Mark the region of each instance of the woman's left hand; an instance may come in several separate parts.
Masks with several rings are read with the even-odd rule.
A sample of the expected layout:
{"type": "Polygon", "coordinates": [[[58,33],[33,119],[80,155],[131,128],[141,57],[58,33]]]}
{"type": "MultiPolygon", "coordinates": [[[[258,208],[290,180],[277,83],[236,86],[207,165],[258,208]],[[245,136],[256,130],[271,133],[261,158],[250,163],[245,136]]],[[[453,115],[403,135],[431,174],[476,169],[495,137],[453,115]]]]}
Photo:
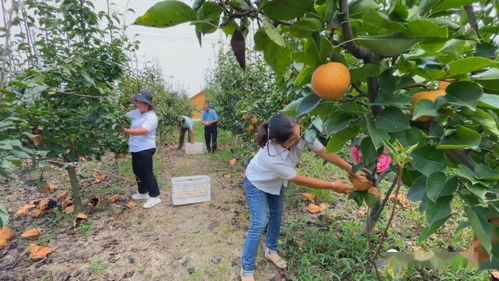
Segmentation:
{"type": "Polygon", "coordinates": [[[363,172],[358,172],[354,174],[349,174],[349,178],[350,182],[351,182],[356,190],[361,191],[367,190],[372,187],[372,183],[363,172]]]}

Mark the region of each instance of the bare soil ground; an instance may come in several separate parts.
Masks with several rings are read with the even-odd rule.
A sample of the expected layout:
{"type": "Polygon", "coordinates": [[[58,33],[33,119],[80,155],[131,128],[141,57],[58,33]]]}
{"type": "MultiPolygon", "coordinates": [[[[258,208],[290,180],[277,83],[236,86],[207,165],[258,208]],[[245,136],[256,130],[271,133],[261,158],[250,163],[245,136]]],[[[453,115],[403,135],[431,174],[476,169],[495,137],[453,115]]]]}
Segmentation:
{"type": "MultiPolygon", "coordinates": [[[[148,210],[141,208],[141,201],[134,209],[125,206],[136,189],[133,183],[111,177],[106,181],[98,183],[91,182],[84,185],[84,198],[114,188],[122,191],[122,200],[114,203],[103,204],[98,208],[88,211],[89,221],[86,228],[73,228],[72,217],[62,212],[49,213],[40,218],[23,217],[17,218],[12,217],[8,225],[16,232],[16,236],[7,247],[0,249],[0,281],[27,280],[168,280],[239,280],[241,250],[248,223],[248,215],[241,182],[243,171],[239,168],[229,167],[226,163],[214,162],[204,155],[187,155],[175,150],[173,146],[163,146],[157,151],[155,163],[158,180],[162,186],[160,197],[163,201],[160,205],[148,210]],[[209,175],[212,182],[212,202],[174,207],[171,203],[171,176],[209,175]],[[35,243],[53,248],[56,251],[41,261],[31,261],[27,253],[28,243],[35,243]],[[33,241],[22,239],[19,234],[31,227],[40,227],[45,230],[40,237],[33,241]]],[[[51,194],[40,194],[36,188],[25,185],[26,176],[1,186],[0,198],[11,214],[28,201],[48,197],[55,198],[59,191],[70,188],[62,170],[46,173],[49,183],[57,184],[58,190],[51,194]]],[[[256,276],[260,280],[283,280],[281,274],[258,255],[256,276]]],[[[93,162],[87,162],[82,169],[85,170],[85,165],[104,170],[109,159],[100,168],[93,162]]],[[[128,160],[122,163],[125,170],[128,160]]],[[[131,177],[129,170],[124,176],[131,177]]]]}

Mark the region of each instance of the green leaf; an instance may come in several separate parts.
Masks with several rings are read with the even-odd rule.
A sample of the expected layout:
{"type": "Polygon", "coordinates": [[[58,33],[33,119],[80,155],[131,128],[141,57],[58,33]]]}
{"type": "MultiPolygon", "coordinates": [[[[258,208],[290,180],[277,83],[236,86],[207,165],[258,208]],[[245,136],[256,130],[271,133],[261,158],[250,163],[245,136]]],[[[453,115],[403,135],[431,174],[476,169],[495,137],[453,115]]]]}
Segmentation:
{"type": "Polygon", "coordinates": [[[425,212],[428,223],[430,227],[435,224],[441,220],[449,217],[451,213],[451,209],[450,204],[452,200],[453,196],[447,196],[445,197],[441,197],[435,202],[431,201],[427,202],[427,206],[425,212]]]}
{"type": "Polygon", "coordinates": [[[296,87],[303,86],[303,85],[308,83],[311,81],[311,77],[313,72],[315,68],[309,65],[307,65],[299,72],[294,81],[294,86],[296,87]]]}
{"type": "Polygon", "coordinates": [[[451,216],[448,216],[440,220],[434,222],[433,224],[429,225],[423,229],[418,239],[418,242],[422,242],[426,240],[427,239],[441,227],[450,217],[451,216]]]}
{"type": "Polygon", "coordinates": [[[152,27],[169,27],[177,25],[183,23],[191,21],[196,20],[196,14],[193,9],[186,4],[180,1],[172,0],[168,0],[157,3],[153,6],[143,15],[137,18],[134,24],[152,27]]]}
{"type": "Polygon", "coordinates": [[[426,188],[426,177],[427,176],[421,175],[415,179],[411,185],[407,194],[407,198],[412,201],[417,202],[417,201],[421,201],[425,198],[426,188]]]}
{"type": "Polygon", "coordinates": [[[475,168],[475,172],[477,176],[478,179],[482,179],[494,181],[499,181],[499,171],[491,169],[491,168],[487,166],[482,164],[478,164],[475,168]]]}
{"type": "MultiPolygon", "coordinates": [[[[223,31],[226,35],[233,35],[233,34],[239,27],[235,21],[234,20],[230,20],[228,23],[221,27],[223,31]]],[[[256,37],[256,34],[255,35],[256,37]]]]}
{"type": "Polygon", "coordinates": [[[349,127],[342,130],[336,133],[329,138],[327,145],[327,152],[331,153],[335,153],[338,152],[343,149],[347,141],[354,137],[354,136],[358,134],[359,130],[360,129],[356,127],[352,128],[349,127]]]}
{"type": "Polygon", "coordinates": [[[370,169],[375,167],[373,165],[371,168],[371,165],[375,164],[378,156],[378,153],[373,144],[370,137],[367,137],[362,140],[360,145],[360,149],[362,156],[362,161],[368,165],[370,169]]]}
{"type": "Polygon", "coordinates": [[[378,76],[379,72],[379,65],[377,64],[372,64],[368,63],[359,68],[351,69],[350,72],[351,79],[351,83],[356,83],[361,81],[365,81],[370,77],[374,77],[378,76]]]}
{"type": "Polygon", "coordinates": [[[316,108],[319,104],[321,102],[321,98],[314,93],[312,93],[303,98],[297,109],[297,116],[298,118],[310,112],[316,108]]]}
{"type": "Polygon", "coordinates": [[[472,111],[466,108],[464,108],[462,112],[465,116],[477,123],[493,134],[499,137],[499,129],[496,121],[493,116],[485,111],[480,109],[476,109],[475,111],[472,111]]]}
{"type": "Polygon", "coordinates": [[[375,10],[368,10],[364,15],[362,19],[366,22],[377,27],[378,28],[385,28],[392,31],[405,31],[406,27],[402,24],[398,22],[390,20],[385,14],[375,10]]]}
{"type": "Polygon", "coordinates": [[[314,11],[314,0],[271,0],[264,3],[262,7],[263,10],[267,16],[274,19],[286,21],[294,19],[300,17],[305,13],[314,11]]]}
{"type": "Polygon", "coordinates": [[[481,98],[479,99],[478,104],[479,107],[493,109],[495,110],[499,110],[499,95],[487,94],[483,94],[481,98]]]}
{"type": "Polygon", "coordinates": [[[337,111],[327,119],[325,123],[325,132],[327,136],[328,137],[337,132],[346,128],[350,123],[353,119],[351,115],[340,111],[337,111]]]}
{"type": "Polygon", "coordinates": [[[308,17],[309,18],[302,18],[300,19],[290,26],[290,30],[292,34],[298,37],[306,37],[310,36],[312,32],[317,32],[321,30],[322,26],[322,24],[320,20],[316,18],[312,18],[308,17]]]}
{"type": "Polygon", "coordinates": [[[413,115],[412,120],[416,120],[418,118],[422,116],[438,116],[438,108],[436,104],[429,100],[423,99],[418,101],[414,107],[414,111],[413,115]]]}
{"type": "Polygon", "coordinates": [[[255,33],[254,38],[255,46],[255,50],[262,51],[266,50],[265,49],[265,48],[270,41],[270,39],[264,29],[260,29],[255,33]]]}
{"type": "Polygon", "coordinates": [[[432,13],[436,13],[437,12],[451,10],[449,9],[461,8],[466,5],[470,5],[473,4],[474,0],[443,0],[439,1],[436,1],[439,3],[432,8],[432,13]]]}
{"type": "Polygon", "coordinates": [[[266,45],[264,51],[264,59],[269,65],[276,73],[281,74],[285,71],[290,63],[290,53],[288,49],[280,46],[270,41],[266,45]]]}
{"type": "Polygon", "coordinates": [[[425,140],[425,138],[421,130],[415,127],[411,127],[413,128],[399,132],[389,134],[395,139],[401,143],[403,147],[409,147],[413,145],[420,144],[424,144],[425,140]]]}
{"type": "Polygon", "coordinates": [[[492,90],[499,91],[499,69],[497,68],[492,68],[484,72],[471,76],[472,79],[478,83],[480,83],[484,88],[492,90]]]}
{"type": "Polygon", "coordinates": [[[264,28],[268,36],[273,42],[279,46],[284,47],[286,47],[286,43],[284,39],[279,32],[268,20],[264,19],[263,22],[264,28]]]}
{"type": "Polygon", "coordinates": [[[465,106],[471,110],[475,110],[478,100],[483,96],[483,91],[481,87],[476,83],[468,81],[459,81],[450,84],[446,89],[446,95],[438,99],[443,103],[445,103],[460,106],[465,106]]]}
{"type": "Polygon", "coordinates": [[[391,7],[389,11],[389,18],[395,20],[401,21],[405,21],[407,18],[409,14],[408,8],[403,2],[402,4],[402,0],[396,0],[394,4],[391,7]]]}
{"type": "Polygon", "coordinates": [[[456,60],[449,63],[449,75],[452,76],[456,76],[456,75],[469,73],[489,67],[494,66],[498,67],[499,63],[483,57],[468,57],[462,59],[456,60]]]}
{"type": "Polygon", "coordinates": [[[201,7],[204,4],[205,0],[195,0],[192,6],[192,8],[194,11],[198,11],[201,7]]]}
{"type": "Polygon", "coordinates": [[[456,127],[455,132],[448,136],[443,139],[436,147],[438,149],[462,149],[475,148],[479,146],[481,141],[481,135],[477,132],[473,130],[460,125],[456,127]]]}
{"type": "Polygon", "coordinates": [[[389,140],[391,138],[390,137],[387,132],[374,126],[374,122],[369,116],[365,116],[366,124],[369,134],[376,149],[377,149],[383,146],[385,141],[389,140]]]}
{"type": "Polygon", "coordinates": [[[0,229],[2,228],[8,223],[9,217],[7,210],[1,205],[0,206],[0,229]]]}
{"type": "Polygon", "coordinates": [[[197,12],[198,17],[198,21],[203,21],[203,22],[195,24],[197,31],[203,34],[207,34],[215,32],[217,30],[220,16],[222,12],[222,8],[217,4],[213,2],[205,2],[200,8],[197,12]]]}
{"type": "Polygon", "coordinates": [[[424,146],[415,150],[411,155],[413,159],[411,163],[412,167],[413,167],[417,170],[423,174],[428,176],[430,174],[438,171],[442,171],[445,167],[445,163],[444,159],[443,152],[433,147],[428,146],[424,146]]]}
{"type": "Polygon", "coordinates": [[[300,98],[290,103],[282,110],[280,111],[284,114],[292,118],[296,118],[297,114],[297,110],[298,106],[302,102],[303,98],[300,98]]]}
{"type": "Polygon", "coordinates": [[[350,2],[348,7],[350,12],[350,17],[355,17],[363,14],[369,11],[370,10],[374,10],[378,8],[378,4],[372,0],[355,0],[350,2]]]}
{"type": "Polygon", "coordinates": [[[492,245],[489,237],[486,230],[484,229],[483,224],[478,216],[475,211],[471,208],[467,206],[464,206],[464,210],[467,216],[472,228],[474,233],[478,238],[487,252],[490,253],[492,249],[492,245]]]}
{"type": "Polygon", "coordinates": [[[410,38],[400,34],[391,34],[389,35],[363,36],[359,36],[355,39],[359,44],[367,48],[386,56],[394,56],[399,55],[410,49],[412,47],[419,41],[418,39],[410,38]],[[387,44],[388,41],[391,44],[387,44]]]}
{"type": "Polygon", "coordinates": [[[426,192],[428,197],[431,201],[436,202],[438,198],[452,195],[456,191],[458,186],[458,182],[456,177],[452,177],[448,178],[446,174],[442,172],[436,172],[429,175],[426,182],[426,192]]]}
{"type": "Polygon", "coordinates": [[[408,23],[407,26],[413,37],[431,37],[448,38],[448,32],[447,28],[439,25],[429,20],[423,19],[418,19],[408,23]]]}
{"type": "Polygon", "coordinates": [[[393,107],[388,107],[383,110],[375,120],[376,128],[384,130],[386,132],[396,132],[408,129],[410,128],[409,120],[408,116],[403,113],[400,109],[393,107]]]}

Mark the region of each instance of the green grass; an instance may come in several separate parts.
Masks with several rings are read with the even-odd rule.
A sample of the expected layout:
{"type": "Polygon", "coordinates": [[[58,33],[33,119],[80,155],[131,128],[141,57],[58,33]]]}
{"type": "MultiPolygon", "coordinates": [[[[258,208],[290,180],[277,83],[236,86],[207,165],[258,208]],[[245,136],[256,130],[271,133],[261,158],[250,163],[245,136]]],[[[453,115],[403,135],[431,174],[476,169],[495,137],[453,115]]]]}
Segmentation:
{"type": "Polygon", "coordinates": [[[92,218],[88,218],[87,220],[79,224],[77,228],[78,230],[82,235],[87,237],[92,234],[93,230],[92,231],[93,225],[93,223],[92,218]]]}
{"type": "Polygon", "coordinates": [[[105,273],[106,271],[107,266],[106,265],[103,261],[97,260],[91,260],[90,265],[90,269],[93,275],[100,275],[105,273]]]}

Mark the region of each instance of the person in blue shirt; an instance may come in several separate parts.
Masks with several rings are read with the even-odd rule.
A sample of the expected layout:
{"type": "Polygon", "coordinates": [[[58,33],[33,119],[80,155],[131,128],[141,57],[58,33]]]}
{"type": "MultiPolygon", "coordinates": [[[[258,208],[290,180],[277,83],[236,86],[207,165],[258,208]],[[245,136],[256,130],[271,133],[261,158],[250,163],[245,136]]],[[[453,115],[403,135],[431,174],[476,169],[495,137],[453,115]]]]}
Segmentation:
{"type": "Polygon", "coordinates": [[[210,105],[206,102],[201,113],[201,122],[204,126],[204,132],[206,145],[208,152],[215,152],[217,149],[217,124],[219,120],[217,112],[213,109],[210,109],[210,105]]]}

